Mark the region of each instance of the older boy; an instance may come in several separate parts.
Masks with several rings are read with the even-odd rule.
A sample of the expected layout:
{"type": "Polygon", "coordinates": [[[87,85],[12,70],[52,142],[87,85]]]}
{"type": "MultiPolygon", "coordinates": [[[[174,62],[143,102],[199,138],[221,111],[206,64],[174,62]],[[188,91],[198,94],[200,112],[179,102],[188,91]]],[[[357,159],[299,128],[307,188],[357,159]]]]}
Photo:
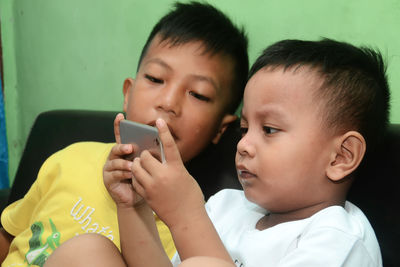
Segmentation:
{"type": "Polygon", "coordinates": [[[265,50],[252,67],[249,81],[246,86],[241,120],[242,138],[237,146],[236,162],[238,177],[244,191],[228,189],[221,191],[211,198],[204,207],[199,186],[184,168],[175,144],[166,124],[162,119],[156,121],[165,150],[166,163],[161,164],[147,151],[134,160],[132,171],[134,177],[133,184],[135,191],[145,199],[130,209],[125,208],[123,217],[119,220],[121,231],[127,233],[121,240],[124,259],[128,266],[171,266],[171,262],[159,246],[154,232],[147,230],[152,223],[150,206],[170,229],[180,257],[184,260],[189,259],[183,266],[375,266],[382,266],[380,250],[373,229],[360,209],[345,199],[354,178],[353,174],[357,169],[366,151],[372,152],[384,134],[388,122],[389,92],[384,64],[381,55],[373,50],[330,40],[314,41],[286,40],[274,44],[265,50]]]}
{"type": "MultiPolygon", "coordinates": [[[[151,125],[160,117],[164,118],[171,129],[183,159],[187,162],[195,157],[211,142],[217,143],[229,123],[235,120],[234,112],[240,101],[247,76],[248,61],[247,56],[247,40],[243,33],[233,25],[227,17],[210,5],[193,2],[186,4],[179,4],[155,25],[143,50],[140,60],[136,79],[126,79],[123,87],[124,99],[124,110],[128,119],[151,125]]],[[[132,146],[94,143],[87,142],[72,145],[50,157],[44,164],[39,173],[37,180],[23,199],[10,205],[2,214],[2,223],[1,248],[7,256],[1,266],[30,265],[42,266],[49,255],[61,244],[72,237],[85,233],[98,233],[112,241],[119,247],[120,241],[117,219],[117,208],[102,181],[103,168],[108,156],[112,166],[123,169],[129,168],[130,162],[122,159],[123,155],[132,151],[132,146]]],[[[157,217],[157,226],[166,251],[171,256],[175,250],[169,232],[165,225],[157,217]]],[[[75,250],[71,256],[75,258],[79,257],[79,250],[75,250]]],[[[106,177],[110,166],[105,165],[104,172],[106,177]]]]}

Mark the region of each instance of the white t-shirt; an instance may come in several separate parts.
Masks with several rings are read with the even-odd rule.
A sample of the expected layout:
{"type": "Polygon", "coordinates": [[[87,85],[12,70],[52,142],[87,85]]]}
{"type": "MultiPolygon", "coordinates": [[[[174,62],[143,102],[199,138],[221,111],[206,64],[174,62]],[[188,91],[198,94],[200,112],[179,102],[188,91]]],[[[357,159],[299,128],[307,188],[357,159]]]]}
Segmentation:
{"type": "MultiPolygon", "coordinates": [[[[307,219],[282,223],[273,227],[260,231],[255,228],[257,221],[266,214],[265,210],[247,200],[242,190],[225,189],[210,198],[206,205],[207,211],[227,250],[238,267],[283,266],[304,266],[309,267],[316,266],[320,267],[337,266],[357,266],[367,267],[371,266],[378,267],[382,266],[381,252],[375,234],[370,224],[362,211],[350,202],[346,202],[345,207],[335,206],[329,207],[320,211],[307,219]]],[[[172,261],[176,265],[180,262],[177,254],[172,261]]]]}

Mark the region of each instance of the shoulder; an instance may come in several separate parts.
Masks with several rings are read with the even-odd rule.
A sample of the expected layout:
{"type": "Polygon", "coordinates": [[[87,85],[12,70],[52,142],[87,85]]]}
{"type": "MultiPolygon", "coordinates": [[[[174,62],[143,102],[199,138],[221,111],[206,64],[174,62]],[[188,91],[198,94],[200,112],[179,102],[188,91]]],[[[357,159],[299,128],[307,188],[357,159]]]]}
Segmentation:
{"type": "Polygon", "coordinates": [[[322,210],[310,217],[310,225],[316,227],[320,227],[336,229],[342,232],[347,233],[357,238],[364,238],[374,231],[373,230],[368,220],[364,214],[360,209],[350,202],[346,202],[345,207],[335,206],[329,207],[322,210]]]}
{"type": "Polygon", "coordinates": [[[67,153],[77,153],[75,152],[84,153],[89,153],[87,154],[93,153],[97,153],[100,151],[106,151],[110,150],[115,143],[111,143],[91,142],[78,142],[72,144],[61,150],[60,151],[60,152],[67,153]]]}
{"type": "Polygon", "coordinates": [[[361,210],[350,202],[346,202],[345,207],[335,206],[329,207],[315,214],[309,218],[309,222],[302,233],[302,237],[303,241],[318,244],[324,244],[329,247],[338,251],[342,251],[344,257],[354,257],[354,255],[363,255],[364,259],[369,259],[378,265],[381,261],[381,257],[379,245],[374,232],[368,220],[361,210]]]}
{"type": "Polygon", "coordinates": [[[218,220],[222,220],[224,218],[229,218],[232,216],[236,217],[240,215],[243,216],[258,216],[258,214],[265,214],[266,211],[255,204],[247,200],[243,190],[231,189],[225,189],[220,191],[214,195],[210,197],[206,204],[206,208],[209,215],[212,220],[218,218],[218,220]]]}
{"type": "Polygon", "coordinates": [[[346,212],[350,218],[353,223],[358,229],[355,234],[359,240],[374,260],[376,262],[381,262],[381,255],[379,245],[374,231],[369,221],[363,212],[355,205],[348,201],[347,200],[345,207],[346,212]]]}
{"type": "Polygon", "coordinates": [[[80,168],[83,166],[102,166],[105,162],[108,156],[110,151],[114,144],[112,143],[88,142],[78,142],[70,145],[58,151],[45,160],[39,171],[39,176],[46,176],[61,172],[61,170],[66,170],[80,168]]]}
{"type": "Polygon", "coordinates": [[[88,160],[93,159],[97,159],[100,157],[104,157],[104,155],[108,155],[111,149],[115,144],[113,143],[89,142],[79,142],[70,145],[52,155],[50,158],[61,159],[65,160],[66,159],[70,159],[74,161],[84,159],[88,160]]]}
{"type": "Polygon", "coordinates": [[[114,144],[110,144],[95,142],[78,142],[70,145],[58,151],[45,160],[39,171],[37,178],[33,184],[42,188],[46,188],[50,185],[51,181],[57,180],[62,177],[69,177],[68,181],[72,177],[77,177],[91,171],[91,172],[100,170],[103,166],[111,149],[114,144]]]}
{"type": "Polygon", "coordinates": [[[245,198],[244,193],[242,190],[230,189],[224,189],[211,196],[208,201],[206,205],[210,208],[217,209],[225,207],[226,210],[226,203],[230,203],[230,206],[237,206],[234,204],[237,204],[242,205],[245,198]]]}

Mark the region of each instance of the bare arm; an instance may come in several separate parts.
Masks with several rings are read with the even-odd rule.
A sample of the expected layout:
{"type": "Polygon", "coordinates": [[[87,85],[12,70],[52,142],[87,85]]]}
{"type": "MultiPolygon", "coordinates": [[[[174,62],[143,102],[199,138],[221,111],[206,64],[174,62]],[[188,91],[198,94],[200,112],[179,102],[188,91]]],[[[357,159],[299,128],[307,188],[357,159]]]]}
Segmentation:
{"type": "Polygon", "coordinates": [[[0,228],[0,262],[2,263],[6,257],[9,251],[10,244],[12,241],[14,237],[15,236],[10,235],[4,228],[0,228]]]}
{"type": "Polygon", "coordinates": [[[133,266],[137,267],[144,266],[170,267],[172,265],[168,257],[163,248],[156,226],[153,212],[147,204],[143,201],[132,207],[118,207],[118,219],[120,231],[121,245],[122,254],[128,266],[133,266]]]}
{"type": "Polygon", "coordinates": [[[219,258],[228,261],[232,261],[212,223],[205,210],[200,210],[188,220],[182,220],[170,226],[169,225],[177,249],[182,260],[197,256],[207,256],[219,258]]]}
{"type": "Polygon", "coordinates": [[[161,163],[153,157],[146,151],[143,152],[140,158],[135,158],[132,169],[136,182],[134,185],[136,191],[146,200],[148,204],[167,225],[170,229],[173,236],[176,247],[182,260],[195,256],[209,256],[218,258],[229,261],[232,261],[205,210],[203,195],[200,188],[195,180],[187,171],[184,166],[174,140],[171,135],[165,123],[161,120],[157,120],[157,125],[163,145],[166,159],[166,163],[161,163]]]}

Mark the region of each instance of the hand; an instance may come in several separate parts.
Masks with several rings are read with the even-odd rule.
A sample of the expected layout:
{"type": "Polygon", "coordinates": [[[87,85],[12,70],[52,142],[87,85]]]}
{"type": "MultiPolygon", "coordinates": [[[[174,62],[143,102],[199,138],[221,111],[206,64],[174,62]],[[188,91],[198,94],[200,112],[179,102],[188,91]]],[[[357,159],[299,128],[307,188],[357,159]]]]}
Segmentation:
{"type": "Polygon", "coordinates": [[[176,223],[184,223],[186,219],[193,218],[199,210],[204,210],[204,198],[200,188],[196,181],[188,172],[184,166],[179,152],[175,142],[166,124],[162,119],[158,119],[156,123],[163,146],[165,155],[165,162],[161,163],[147,151],[143,151],[141,155],[133,161],[132,172],[135,178],[132,183],[135,190],[145,199],[148,204],[167,225],[171,227],[176,223]]]}
{"type": "Polygon", "coordinates": [[[120,121],[124,119],[124,114],[118,113],[114,121],[114,133],[117,144],[112,149],[103,168],[103,181],[109,193],[118,206],[131,207],[141,202],[142,198],[134,190],[132,186],[132,161],[124,159],[135,150],[133,144],[121,144],[119,125],[120,121]]]}

